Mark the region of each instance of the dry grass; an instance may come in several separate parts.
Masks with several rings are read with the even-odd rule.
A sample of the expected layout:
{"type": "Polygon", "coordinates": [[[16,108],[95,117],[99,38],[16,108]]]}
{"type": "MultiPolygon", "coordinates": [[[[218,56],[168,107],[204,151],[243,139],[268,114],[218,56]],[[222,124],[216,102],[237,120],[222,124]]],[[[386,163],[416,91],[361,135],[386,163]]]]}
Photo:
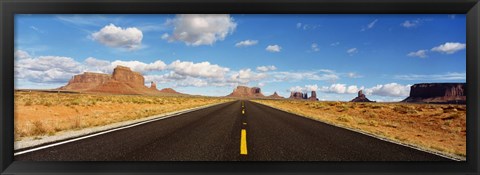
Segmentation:
{"type": "Polygon", "coordinates": [[[318,102],[298,100],[254,100],[254,101],[277,108],[324,122],[339,126],[358,130],[392,140],[417,146],[425,149],[452,155],[466,157],[466,105],[448,105],[393,103],[363,103],[341,102],[318,102]]]}
{"type": "Polygon", "coordinates": [[[25,137],[44,135],[53,135],[61,131],[72,130],[104,125],[119,122],[147,117],[153,115],[160,114],[222,102],[230,101],[230,99],[201,97],[184,97],[166,96],[160,97],[152,96],[130,95],[115,95],[81,94],[50,93],[40,92],[15,92],[15,140],[20,140],[25,137]]]}

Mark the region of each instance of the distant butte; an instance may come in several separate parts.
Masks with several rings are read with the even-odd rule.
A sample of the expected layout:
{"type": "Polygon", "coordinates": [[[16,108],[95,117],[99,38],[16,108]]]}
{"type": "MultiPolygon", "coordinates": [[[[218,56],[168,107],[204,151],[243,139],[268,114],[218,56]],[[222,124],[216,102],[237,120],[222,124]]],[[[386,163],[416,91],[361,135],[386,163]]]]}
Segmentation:
{"type": "Polygon", "coordinates": [[[431,103],[454,104],[466,104],[466,83],[422,83],[420,84],[414,84],[411,88],[409,97],[401,102],[418,103],[431,103]]]}
{"type": "Polygon", "coordinates": [[[141,73],[132,71],[129,67],[121,66],[117,66],[113,71],[112,75],[100,73],[85,72],[85,73],[73,76],[67,85],[58,88],[58,90],[74,91],[85,92],[106,93],[115,94],[135,94],[154,95],[167,93],[174,94],[181,94],[172,89],[163,89],[159,91],[155,83],[151,81],[151,88],[144,86],[145,80],[141,73]]]}
{"type": "Polygon", "coordinates": [[[245,86],[237,86],[233,91],[231,94],[227,95],[227,97],[232,97],[249,98],[261,98],[266,97],[261,93],[261,89],[258,87],[252,87],[252,88],[245,86]]]}
{"type": "Polygon", "coordinates": [[[358,93],[358,96],[350,101],[351,102],[376,102],[374,101],[369,100],[363,92],[361,89],[358,93]]]}

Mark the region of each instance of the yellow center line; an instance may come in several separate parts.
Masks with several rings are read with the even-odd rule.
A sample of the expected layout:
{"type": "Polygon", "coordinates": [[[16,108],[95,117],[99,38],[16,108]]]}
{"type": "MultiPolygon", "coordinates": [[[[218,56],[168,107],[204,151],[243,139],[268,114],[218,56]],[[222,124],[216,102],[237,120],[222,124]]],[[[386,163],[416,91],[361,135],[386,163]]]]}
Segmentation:
{"type": "Polygon", "coordinates": [[[243,125],[247,125],[247,123],[243,122],[243,125]]]}
{"type": "Polygon", "coordinates": [[[245,110],[243,108],[242,110],[242,114],[245,114],[245,110]]]}
{"type": "Polygon", "coordinates": [[[247,150],[246,135],[246,131],[247,130],[243,129],[241,131],[241,137],[240,150],[240,154],[243,155],[247,155],[247,150]]]}

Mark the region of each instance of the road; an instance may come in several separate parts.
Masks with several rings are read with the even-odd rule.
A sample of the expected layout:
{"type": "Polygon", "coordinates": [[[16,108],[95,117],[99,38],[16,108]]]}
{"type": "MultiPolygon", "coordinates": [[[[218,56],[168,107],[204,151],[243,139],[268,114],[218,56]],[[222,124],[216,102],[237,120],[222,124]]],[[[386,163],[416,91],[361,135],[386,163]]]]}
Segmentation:
{"type": "Polygon", "coordinates": [[[233,101],[169,118],[73,142],[15,156],[15,160],[68,161],[192,161],[335,161],[449,161],[449,159],[378,139],[348,130],[336,127],[281,111],[264,105],[248,101],[233,101]]]}

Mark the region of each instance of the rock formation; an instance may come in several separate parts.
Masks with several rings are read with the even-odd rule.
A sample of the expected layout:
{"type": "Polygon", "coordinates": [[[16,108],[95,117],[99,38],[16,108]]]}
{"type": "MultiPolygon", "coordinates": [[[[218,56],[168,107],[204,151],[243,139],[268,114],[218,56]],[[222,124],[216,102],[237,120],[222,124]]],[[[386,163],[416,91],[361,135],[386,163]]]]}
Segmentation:
{"type": "Polygon", "coordinates": [[[291,92],[291,94],[289,98],[292,99],[303,99],[304,98],[304,94],[301,92],[291,92]]]}
{"type": "Polygon", "coordinates": [[[180,93],[171,88],[163,88],[165,89],[161,89],[160,92],[174,94],[183,94],[181,93],[180,93]]]}
{"type": "MultiPolygon", "coordinates": [[[[107,74],[95,73],[86,72],[82,74],[73,76],[66,86],[58,88],[60,90],[64,90],[84,92],[89,92],[119,94],[142,94],[153,95],[160,94],[163,92],[156,89],[156,85],[153,81],[150,88],[146,87],[144,83],[145,79],[140,73],[132,71],[129,67],[121,66],[117,66],[113,71],[112,75],[107,74]]],[[[168,91],[178,93],[172,89],[168,91]]]]}
{"type": "Polygon", "coordinates": [[[461,104],[466,104],[466,83],[422,83],[420,84],[414,84],[410,89],[410,96],[401,102],[422,103],[438,103],[461,104]]]}
{"type": "Polygon", "coordinates": [[[285,98],[283,97],[278,95],[277,92],[273,92],[275,93],[267,97],[270,98],[285,98]]]}
{"type": "Polygon", "coordinates": [[[111,76],[107,74],[97,73],[85,72],[85,73],[73,76],[71,80],[68,83],[68,84],[59,88],[61,90],[72,90],[83,91],[87,90],[92,89],[110,80],[111,80],[111,76]]]}
{"type": "Polygon", "coordinates": [[[311,96],[307,99],[314,101],[318,101],[318,99],[316,95],[316,91],[311,91],[311,96]]]}
{"type": "Polygon", "coordinates": [[[261,89],[258,87],[252,87],[252,88],[244,86],[237,86],[231,94],[227,95],[227,97],[234,97],[249,98],[253,98],[266,97],[261,93],[261,89]]]}
{"type": "Polygon", "coordinates": [[[151,81],[151,84],[150,89],[157,90],[157,87],[155,82],[151,81]]]}
{"type": "Polygon", "coordinates": [[[366,97],[362,90],[361,89],[358,93],[358,96],[350,101],[351,102],[373,102],[375,101],[371,101],[367,98],[366,97]]]}

